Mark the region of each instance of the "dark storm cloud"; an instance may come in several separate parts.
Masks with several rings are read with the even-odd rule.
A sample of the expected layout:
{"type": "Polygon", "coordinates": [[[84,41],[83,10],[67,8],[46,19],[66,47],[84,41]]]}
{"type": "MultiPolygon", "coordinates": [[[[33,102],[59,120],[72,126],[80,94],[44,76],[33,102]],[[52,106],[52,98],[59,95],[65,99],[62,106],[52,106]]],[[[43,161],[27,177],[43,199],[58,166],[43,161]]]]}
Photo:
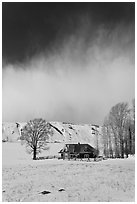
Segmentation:
{"type": "Polygon", "coordinates": [[[126,101],[130,102],[134,96],[134,85],[135,81],[134,77],[135,73],[134,56],[135,52],[134,47],[135,42],[134,9],[134,3],[46,3],[42,4],[38,3],[3,3],[3,94],[3,121],[26,121],[35,117],[43,117],[48,120],[67,121],[77,123],[94,123],[101,124],[110,107],[121,101],[126,101]]]}
{"type": "Polygon", "coordinates": [[[3,60],[9,62],[22,62],[26,60],[34,55],[38,54],[44,51],[49,53],[59,49],[64,40],[67,37],[76,33],[81,25],[85,24],[89,24],[88,30],[88,34],[86,38],[87,43],[95,38],[97,32],[99,27],[104,25],[110,33],[114,29],[119,22],[125,23],[127,26],[132,23],[134,23],[134,3],[73,3],[75,2],[69,3],[16,3],[2,2],[2,18],[3,50],[3,60]]]}

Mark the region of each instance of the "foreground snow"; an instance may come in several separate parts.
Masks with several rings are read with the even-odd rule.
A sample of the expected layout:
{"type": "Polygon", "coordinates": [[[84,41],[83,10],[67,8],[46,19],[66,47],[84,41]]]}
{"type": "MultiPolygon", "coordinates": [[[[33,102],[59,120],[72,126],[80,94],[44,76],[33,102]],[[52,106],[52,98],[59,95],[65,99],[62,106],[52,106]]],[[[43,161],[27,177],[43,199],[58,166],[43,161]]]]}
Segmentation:
{"type": "Polygon", "coordinates": [[[135,162],[134,158],[130,159],[122,159],[124,160],[117,159],[113,160],[111,159],[98,162],[90,161],[92,162],[82,161],[66,161],[54,159],[50,160],[39,160],[35,161],[31,160],[30,155],[25,154],[22,145],[20,149],[20,153],[17,154],[18,148],[17,150],[18,144],[3,144],[3,177],[2,175],[3,183],[3,201],[11,201],[9,202],[22,201],[26,202],[33,201],[39,202],[42,201],[44,202],[49,201],[59,201],[57,202],[66,201],[75,201],[82,202],[90,201],[99,202],[97,201],[105,202],[109,201],[113,202],[122,201],[127,202],[134,201],[135,197],[134,193],[135,189],[135,173],[134,168],[135,162]],[[40,193],[43,191],[49,191],[50,193],[44,195],[40,193]],[[11,149],[7,152],[6,154],[7,149],[11,149]],[[63,189],[63,192],[58,190],[63,189]]]}

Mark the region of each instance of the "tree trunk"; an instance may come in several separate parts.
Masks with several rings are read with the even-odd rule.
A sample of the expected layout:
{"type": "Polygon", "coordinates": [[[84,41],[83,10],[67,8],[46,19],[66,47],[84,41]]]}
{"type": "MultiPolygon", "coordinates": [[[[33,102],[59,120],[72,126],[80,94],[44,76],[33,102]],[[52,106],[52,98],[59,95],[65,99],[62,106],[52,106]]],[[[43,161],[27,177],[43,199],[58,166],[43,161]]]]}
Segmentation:
{"type": "Polygon", "coordinates": [[[132,139],[130,126],[129,128],[129,153],[132,154],[132,139]]]}
{"type": "Polygon", "coordinates": [[[109,152],[110,158],[113,158],[113,153],[112,146],[112,142],[111,138],[110,133],[108,133],[109,135],[109,152]]]}
{"type": "Polygon", "coordinates": [[[36,160],[36,147],[34,147],[33,152],[33,160],[36,160]]]}
{"type": "Polygon", "coordinates": [[[118,158],[118,149],[117,136],[115,134],[114,138],[115,144],[115,158],[118,158]]]}
{"type": "Polygon", "coordinates": [[[121,144],[121,158],[124,158],[124,143],[122,139],[121,144]]]}
{"type": "Polygon", "coordinates": [[[126,137],[125,144],[125,150],[126,158],[128,158],[128,152],[129,154],[128,149],[128,142],[126,137]]]}

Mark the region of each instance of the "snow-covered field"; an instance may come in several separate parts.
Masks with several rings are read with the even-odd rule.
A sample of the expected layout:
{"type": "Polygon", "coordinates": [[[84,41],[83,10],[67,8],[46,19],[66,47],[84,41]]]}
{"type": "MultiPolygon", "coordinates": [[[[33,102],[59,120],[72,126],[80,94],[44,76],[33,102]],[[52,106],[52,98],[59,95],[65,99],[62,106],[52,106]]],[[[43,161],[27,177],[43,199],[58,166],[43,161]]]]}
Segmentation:
{"type": "MultiPolygon", "coordinates": [[[[135,162],[134,158],[126,159],[113,159],[105,160],[98,162],[90,161],[92,162],[82,161],[66,161],[55,159],[45,160],[41,160],[33,161],[30,156],[25,151],[25,147],[20,145],[19,143],[3,143],[3,169],[2,181],[3,185],[2,189],[3,191],[2,195],[3,201],[12,201],[10,202],[22,201],[26,202],[33,201],[39,202],[54,201],[63,202],[69,201],[73,202],[74,201],[82,202],[90,201],[99,202],[97,201],[105,202],[109,201],[114,202],[122,201],[126,202],[135,201],[135,162]],[[49,191],[49,194],[41,194],[42,191],[49,191]],[[64,189],[60,191],[60,189],[64,189]]],[[[50,154],[56,154],[63,144],[52,144],[49,152],[43,152],[43,155],[50,154]]]]}

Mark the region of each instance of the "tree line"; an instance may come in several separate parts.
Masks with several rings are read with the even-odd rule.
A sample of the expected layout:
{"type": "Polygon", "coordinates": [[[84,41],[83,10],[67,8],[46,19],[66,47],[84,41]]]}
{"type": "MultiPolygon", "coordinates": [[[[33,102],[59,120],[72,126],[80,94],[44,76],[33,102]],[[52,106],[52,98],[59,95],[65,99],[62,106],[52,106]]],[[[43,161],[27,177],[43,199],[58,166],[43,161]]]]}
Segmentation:
{"type": "Polygon", "coordinates": [[[108,115],[105,117],[103,126],[102,131],[102,141],[104,154],[106,157],[115,158],[121,158],[128,157],[130,153],[131,155],[135,154],[135,99],[133,99],[132,102],[132,108],[129,108],[129,104],[124,102],[120,103],[119,103],[112,107],[108,115]]]}

